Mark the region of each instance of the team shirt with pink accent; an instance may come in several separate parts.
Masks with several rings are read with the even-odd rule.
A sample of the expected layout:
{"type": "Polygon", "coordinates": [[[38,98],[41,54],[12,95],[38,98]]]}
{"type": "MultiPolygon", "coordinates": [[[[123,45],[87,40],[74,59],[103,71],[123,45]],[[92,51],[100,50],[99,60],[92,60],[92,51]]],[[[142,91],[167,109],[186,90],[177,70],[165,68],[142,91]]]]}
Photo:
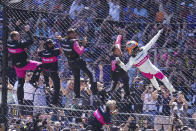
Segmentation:
{"type": "Polygon", "coordinates": [[[32,44],[33,44],[33,38],[30,32],[27,32],[27,38],[29,38],[25,41],[20,41],[14,40],[8,41],[7,45],[6,45],[8,49],[8,51],[10,55],[12,63],[15,67],[21,68],[25,66],[29,63],[28,56],[25,50],[27,48],[32,44]]]}
{"type": "Polygon", "coordinates": [[[56,58],[60,55],[60,51],[59,48],[55,48],[55,49],[48,50],[44,50],[38,53],[39,57],[41,57],[41,58],[43,65],[43,69],[49,71],[58,71],[58,58],[56,58]]]}

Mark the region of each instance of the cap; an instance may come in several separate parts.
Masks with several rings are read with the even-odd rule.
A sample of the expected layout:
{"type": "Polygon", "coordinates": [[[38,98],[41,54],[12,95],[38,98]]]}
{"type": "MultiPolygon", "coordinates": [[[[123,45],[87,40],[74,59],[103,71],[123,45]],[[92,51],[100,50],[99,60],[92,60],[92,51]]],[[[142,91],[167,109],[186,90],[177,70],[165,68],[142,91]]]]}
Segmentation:
{"type": "Polygon", "coordinates": [[[68,34],[72,33],[76,31],[77,30],[73,28],[69,28],[67,32],[67,34],[68,34]]]}
{"type": "Polygon", "coordinates": [[[52,39],[50,39],[46,40],[46,42],[44,43],[44,47],[46,50],[53,49],[54,48],[54,43],[52,39]],[[52,44],[53,46],[53,47],[49,47],[49,44],[52,44]]]}
{"type": "Polygon", "coordinates": [[[46,40],[45,44],[53,44],[53,40],[51,39],[47,39],[49,40],[46,40]]]}

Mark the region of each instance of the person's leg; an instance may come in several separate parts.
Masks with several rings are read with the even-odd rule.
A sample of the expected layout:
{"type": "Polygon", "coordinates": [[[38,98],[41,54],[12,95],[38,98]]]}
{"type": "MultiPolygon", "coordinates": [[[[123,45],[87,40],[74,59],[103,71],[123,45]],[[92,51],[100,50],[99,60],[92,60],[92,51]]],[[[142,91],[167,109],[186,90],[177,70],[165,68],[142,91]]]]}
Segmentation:
{"type": "Polygon", "coordinates": [[[60,90],[60,79],[58,73],[59,72],[51,72],[51,76],[50,76],[54,84],[54,93],[52,99],[52,104],[56,105],[60,105],[62,103],[59,103],[60,99],[59,100],[60,90]]]}
{"type": "Polygon", "coordinates": [[[160,90],[159,84],[158,83],[155,77],[151,78],[153,79],[150,79],[151,82],[154,87],[158,90],[160,90]]]}
{"type": "Polygon", "coordinates": [[[152,125],[154,125],[154,121],[156,114],[157,116],[157,111],[151,111],[147,113],[151,115],[150,117],[149,124],[150,125],[154,126],[152,125]]]}
{"type": "Polygon", "coordinates": [[[79,63],[69,63],[70,66],[73,74],[74,76],[74,89],[75,97],[78,98],[80,97],[80,67],[78,66],[81,66],[77,64],[79,63]]]}
{"type": "Polygon", "coordinates": [[[123,71],[121,71],[120,75],[121,73],[121,77],[123,81],[123,88],[125,91],[125,97],[129,97],[130,95],[129,81],[129,77],[127,72],[123,71]]]}
{"type": "Polygon", "coordinates": [[[175,92],[175,90],[172,85],[169,81],[167,77],[160,71],[158,73],[154,75],[154,76],[163,82],[166,87],[170,92],[170,93],[175,92]]]}
{"type": "Polygon", "coordinates": [[[18,76],[18,81],[17,94],[18,102],[19,104],[23,104],[24,94],[24,88],[23,88],[25,81],[26,70],[23,70],[23,68],[20,68],[14,67],[16,72],[17,78],[18,76]]]}
{"type": "Polygon", "coordinates": [[[141,103],[137,103],[134,105],[135,113],[142,113],[143,109],[143,104],[141,103]]]}
{"type": "MultiPolygon", "coordinates": [[[[33,116],[33,107],[30,107],[30,110],[29,115],[33,116]]],[[[30,100],[29,103],[30,106],[34,106],[33,100],[30,100]]]]}
{"type": "Polygon", "coordinates": [[[116,72],[112,72],[111,74],[112,78],[111,84],[109,88],[106,89],[106,92],[113,92],[115,89],[118,83],[118,82],[120,75],[120,74],[116,72]]]}
{"type": "Polygon", "coordinates": [[[47,72],[43,71],[44,81],[44,85],[45,83],[46,87],[49,87],[49,74],[47,72]]]}
{"type": "Polygon", "coordinates": [[[19,104],[23,104],[24,94],[24,88],[23,87],[25,82],[25,78],[18,78],[18,82],[17,93],[18,102],[19,104]]]}
{"type": "MultiPolygon", "coordinates": [[[[17,94],[18,104],[23,105],[24,103],[24,86],[25,80],[26,70],[23,70],[23,68],[20,68],[14,67],[16,72],[17,78],[18,76],[18,81],[17,94]]],[[[19,107],[19,111],[17,111],[21,114],[19,115],[23,115],[24,114],[23,109],[24,111],[24,107],[19,107]]]]}
{"type": "Polygon", "coordinates": [[[23,108],[25,108],[25,112],[24,110],[23,115],[31,115],[32,117],[33,113],[33,107],[29,107],[29,106],[33,106],[33,101],[31,100],[24,100],[24,105],[25,105],[27,106],[23,108]]]}
{"type": "Polygon", "coordinates": [[[90,73],[90,71],[87,67],[86,63],[82,60],[81,59],[80,64],[81,69],[86,75],[87,73],[87,75],[90,79],[91,88],[93,95],[96,95],[98,93],[97,84],[95,77],[91,71],[90,73]]]}
{"type": "Polygon", "coordinates": [[[158,83],[156,79],[157,78],[154,78],[157,76],[150,73],[141,72],[144,76],[150,80],[154,87],[158,90],[160,90],[159,84],[158,83]],[[154,76],[155,76],[155,77],[154,77],[154,76]]]}
{"type": "MultiPolygon", "coordinates": [[[[50,98],[51,93],[49,92],[47,92],[46,95],[46,104],[47,106],[51,106],[50,103],[51,103],[50,98]]],[[[46,110],[48,114],[50,111],[50,109],[49,109],[46,110]]]]}
{"type": "Polygon", "coordinates": [[[149,79],[152,79],[153,78],[153,74],[149,73],[141,72],[143,76],[144,76],[149,79]]]}
{"type": "Polygon", "coordinates": [[[35,71],[34,69],[33,75],[30,81],[29,82],[36,88],[38,88],[37,83],[39,80],[40,74],[42,70],[41,65],[39,66],[38,67],[35,71]]]}

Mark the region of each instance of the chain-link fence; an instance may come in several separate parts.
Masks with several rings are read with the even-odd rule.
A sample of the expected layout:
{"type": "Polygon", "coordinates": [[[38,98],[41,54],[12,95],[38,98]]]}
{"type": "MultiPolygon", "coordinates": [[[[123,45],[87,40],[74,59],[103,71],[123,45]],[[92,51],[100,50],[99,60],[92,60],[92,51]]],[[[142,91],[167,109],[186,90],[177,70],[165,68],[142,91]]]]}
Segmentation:
{"type": "MultiPolygon", "coordinates": [[[[14,30],[20,31],[23,40],[26,36],[24,29],[24,25],[29,25],[34,39],[34,43],[28,50],[28,55],[30,59],[40,61],[40,59],[37,54],[37,50],[43,40],[52,39],[59,45],[58,36],[67,37],[67,31],[70,27],[76,28],[77,34],[77,39],[81,41],[83,37],[87,36],[88,43],[82,58],[90,65],[91,71],[95,74],[98,84],[99,90],[110,87],[111,83],[111,67],[110,62],[111,48],[116,39],[119,34],[123,34],[122,45],[123,56],[126,60],[129,56],[125,49],[125,45],[128,40],[133,40],[138,41],[140,47],[144,45],[156,34],[159,29],[164,28],[164,32],[149,52],[151,62],[163,72],[167,76],[174,87],[179,92],[177,97],[173,97],[164,86],[161,86],[162,93],[158,93],[154,88],[151,95],[146,91],[147,87],[151,82],[141,75],[137,69],[132,68],[128,71],[131,94],[129,101],[124,98],[125,92],[122,88],[122,81],[119,82],[114,92],[108,94],[110,99],[116,99],[119,112],[113,119],[115,128],[125,128],[130,114],[135,118],[129,121],[129,129],[133,128],[132,126],[144,129],[168,130],[172,130],[173,127],[180,128],[187,126],[195,129],[194,124],[196,105],[196,84],[195,78],[196,74],[195,65],[196,48],[195,29],[196,25],[195,10],[196,3],[190,0],[186,1],[181,0],[177,1],[151,0],[64,0],[56,0],[52,1],[46,0],[42,1],[36,0],[23,0],[17,3],[11,3],[18,0],[12,0],[12,2],[7,1],[3,3],[6,9],[8,33],[14,30]]],[[[34,128],[36,122],[42,125],[46,119],[51,121],[47,121],[48,125],[59,129],[64,124],[64,128],[72,126],[85,126],[81,118],[86,117],[102,103],[98,100],[94,98],[90,90],[87,77],[82,72],[81,89],[81,93],[84,97],[84,100],[78,103],[74,100],[72,73],[65,56],[61,55],[58,60],[59,62],[59,75],[61,79],[61,108],[58,109],[62,111],[60,116],[58,110],[50,107],[53,91],[52,82],[50,83],[51,87],[45,88],[43,76],[41,74],[38,89],[28,86],[28,75],[26,78],[26,86],[24,86],[25,95],[24,96],[26,106],[18,106],[16,93],[17,87],[17,80],[14,69],[11,63],[8,64],[8,69],[7,74],[9,79],[8,88],[8,100],[9,106],[8,117],[9,128],[31,127],[34,128]],[[36,116],[41,111],[40,122],[27,115],[36,116]],[[22,111],[23,117],[19,117],[22,111]],[[25,121],[26,117],[30,120],[25,121]]]]}
{"type": "MultiPolygon", "coordinates": [[[[85,130],[86,126],[87,126],[86,123],[89,117],[92,116],[93,112],[92,110],[87,110],[79,109],[71,109],[65,108],[67,109],[57,108],[52,108],[44,106],[29,106],[28,108],[24,106],[13,105],[9,105],[9,112],[8,117],[9,119],[8,124],[10,125],[10,129],[21,128],[21,129],[26,127],[27,130],[29,130],[35,126],[39,125],[38,126],[37,128],[42,128],[40,129],[49,128],[55,128],[59,130],[65,129],[67,128],[71,129],[72,128],[76,129],[85,130]],[[19,120],[18,117],[20,110],[20,109],[24,112],[30,112],[29,109],[33,108],[32,112],[35,113],[36,117],[32,118],[31,116],[22,117],[21,116],[19,120]]],[[[156,130],[167,130],[167,131],[175,129],[176,131],[176,127],[184,126],[188,126],[189,127],[194,128],[195,123],[195,119],[186,117],[182,117],[178,118],[175,116],[171,116],[155,115],[157,116],[147,114],[129,113],[119,113],[113,116],[113,125],[112,130],[119,129],[127,130],[125,129],[127,125],[128,129],[132,129],[132,130],[153,128],[156,130]]]]}

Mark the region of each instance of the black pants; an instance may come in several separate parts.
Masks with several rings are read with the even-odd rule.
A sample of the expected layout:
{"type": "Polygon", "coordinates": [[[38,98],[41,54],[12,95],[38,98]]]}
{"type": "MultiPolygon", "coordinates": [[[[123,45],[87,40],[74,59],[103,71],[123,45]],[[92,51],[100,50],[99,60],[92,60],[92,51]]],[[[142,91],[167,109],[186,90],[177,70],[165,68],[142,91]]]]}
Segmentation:
{"type": "MultiPolygon", "coordinates": [[[[25,82],[25,78],[18,78],[18,83],[17,92],[17,96],[19,104],[23,104],[24,94],[24,87],[23,87],[25,82]]],[[[34,70],[33,75],[31,78],[32,79],[28,82],[33,83],[34,83],[38,82],[40,75],[40,74],[42,70],[42,64],[40,65],[34,70]]]]}
{"type": "Polygon", "coordinates": [[[136,113],[142,113],[143,111],[143,104],[141,103],[136,104],[136,102],[134,106],[135,112],[136,113]]]}
{"type": "Polygon", "coordinates": [[[27,106],[23,107],[22,115],[29,115],[33,116],[33,107],[29,107],[29,106],[33,106],[33,100],[24,100],[24,105],[25,105],[27,106]]]}
{"type": "Polygon", "coordinates": [[[59,100],[60,92],[60,79],[57,71],[51,72],[47,72],[43,71],[45,83],[46,83],[46,86],[49,86],[49,77],[52,79],[53,83],[54,90],[52,99],[51,104],[58,105],[62,104],[58,102],[61,100],[59,100]]]}
{"type": "Polygon", "coordinates": [[[129,77],[127,72],[123,70],[120,70],[117,72],[118,71],[112,72],[112,85],[111,83],[112,91],[116,88],[116,87],[119,80],[122,79],[123,83],[123,88],[125,91],[125,96],[129,96],[130,95],[129,82],[129,77]]]}
{"type": "Polygon", "coordinates": [[[87,74],[90,79],[91,89],[91,90],[94,95],[97,94],[98,90],[97,89],[97,83],[94,76],[93,75],[87,67],[86,62],[81,59],[73,61],[69,61],[69,65],[71,69],[74,76],[74,92],[76,96],[76,97],[80,97],[80,70],[81,70],[86,74],[87,74]]]}

